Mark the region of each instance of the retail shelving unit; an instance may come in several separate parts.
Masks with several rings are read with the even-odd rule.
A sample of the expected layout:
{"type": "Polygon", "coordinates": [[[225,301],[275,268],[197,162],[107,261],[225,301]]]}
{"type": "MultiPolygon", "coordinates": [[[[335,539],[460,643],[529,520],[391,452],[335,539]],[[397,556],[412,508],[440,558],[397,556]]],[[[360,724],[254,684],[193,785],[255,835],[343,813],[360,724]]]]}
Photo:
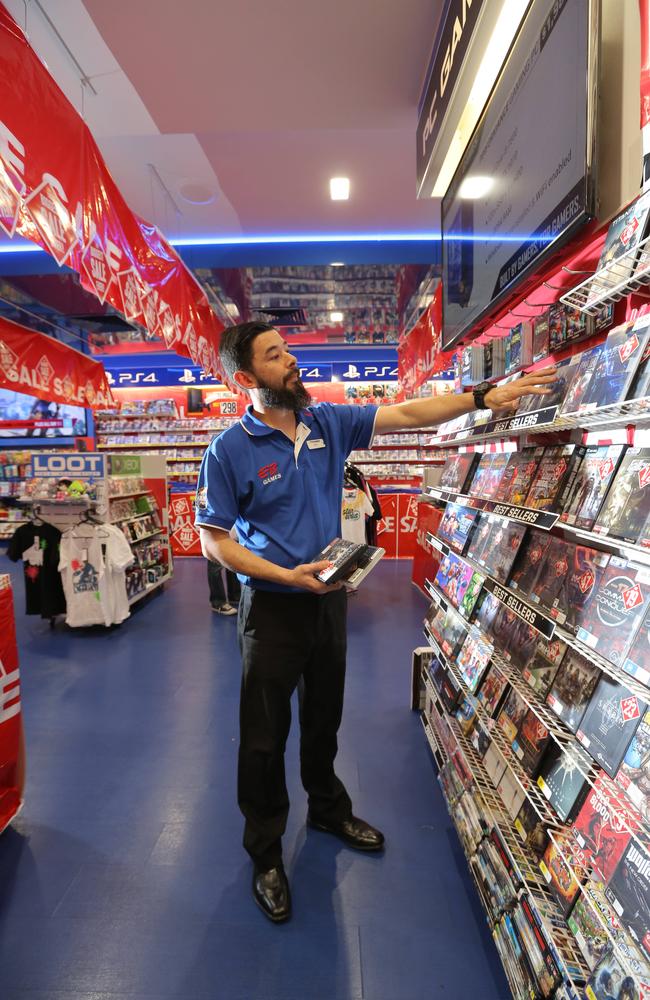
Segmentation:
{"type": "MultiPolygon", "coordinates": [[[[512,655],[514,638],[487,631],[472,612],[466,616],[433,579],[424,585],[432,604],[423,628],[434,657],[421,676],[424,707],[421,721],[438,770],[443,793],[515,997],[600,997],[595,977],[601,960],[615,962],[638,991],[624,995],[643,996],[650,983],[650,892],[640,887],[650,880],[650,810],[618,772],[606,773],[589,753],[590,742],[578,724],[572,728],[555,708],[552,692],[538,689],[527,663],[512,655]],[[515,692],[526,715],[535,720],[549,747],[583,783],[586,797],[597,800],[628,844],[617,863],[623,865],[628,853],[641,857],[644,874],[636,884],[637,910],[634,919],[609,888],[613,872],[607,880],[572,828],[576,812],[563,821],[539,766],[525,765],[518,727],[515,736],[496,721],[506,696],[497,709],[481,697],[481,682],[495,669],[506,692],[515,692]],[[574,911],[549,888],[555,877],[542,856],[545,847],[562,865],[562,871],[577,884],[575,906],[588,915],[604,951],[595,959],[588,942],[580,941],[569,925],[574,911]],[[471,638],[489,652],[489,665],[477,683],[466,668],[461,650],[471,638]],[[535,817],[544,838],[544,848],[534,845],[519,819],[522,808],[535,817]],[[440,631],[434,608],[444,611],[458,638],[451,644],[440,631]],[[487,879],[486,859],[497,840],[501,859],[487,879]],[[524,898],[538,924],[529,941],[532,924],[521,917],[524,898]],[[503,770],[497,782],[490,755],[497,755],[503,770]],[[519,813],[508,807],[515,788],[519,813]]],[[[587,445],[650,445],[650,398],[646,397],[582,412],[559,414],[556,407],[494,421],[483,414],[469,426],[462,420],[443,427],[426,442],[443,452],[513,452],[540,442],[539,434],[561,435],[543,439],[587,445]]],[[[641,719],[650,703],[650,672],[642,670],[633,675],[606,656],[596,641],[592,645],[561,607],[541,606],[526,593],[491,574],[489,558],[467,556],[465,544],[455,552],[445,539],[429,533],[426,541],[444,557],[454,556],[478,590],[530,631],[537,650],[559,640],[607,678],[626,688],[641,719]]],[[[541,530],[550,536],[624,560],[643,575],[650,569],[649,548],[565,523],[562,509],[541,510],[431,485],[423,487],[422,500],[445,508],[451,503],[495,520],[541,530]]],[[[565,304],[592,312],[650,282],[650,243],[641,255],[642,272],[623,282],[620,267],[594,277],[563,297],[565,304]]]]}
{"type": "Polygon", "coordinates": [[[394,434],[378,436],[370,449],[353,451],[349,459],[371,482],[374,486],[412,487],[421,485],[425,468],[443,464],[439,456],[431,449],[425,447],[430,435],[419,432],[403,432],[394,434]]]}

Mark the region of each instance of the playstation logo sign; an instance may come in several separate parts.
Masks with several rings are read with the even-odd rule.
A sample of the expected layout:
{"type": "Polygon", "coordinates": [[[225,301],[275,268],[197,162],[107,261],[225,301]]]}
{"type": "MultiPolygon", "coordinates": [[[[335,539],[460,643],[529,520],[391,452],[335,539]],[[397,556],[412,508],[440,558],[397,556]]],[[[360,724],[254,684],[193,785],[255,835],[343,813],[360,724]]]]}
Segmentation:
{"type": "Polygon", "coordinates": [[[184,368],[183,375],[179,378],[179,382],[187,384],[188,383],[196,383],[196,377],[190,368],[184,368]]]}
{"type": "Polygon", "coordinates": [[[349,379],[353,379],[360,378],[361,374],[356,365],[350,364],[345,372],[343,372],[343,378],[349,379]]]}

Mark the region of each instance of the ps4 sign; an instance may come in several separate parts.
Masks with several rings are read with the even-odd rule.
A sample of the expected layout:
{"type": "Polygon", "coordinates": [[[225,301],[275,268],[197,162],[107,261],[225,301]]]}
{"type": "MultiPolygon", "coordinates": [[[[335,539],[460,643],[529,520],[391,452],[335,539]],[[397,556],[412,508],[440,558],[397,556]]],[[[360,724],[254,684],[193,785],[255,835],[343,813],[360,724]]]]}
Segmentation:
{"type": "Polygon", "coordinates": [[[121,367],[112,368],[104,362],[109,383],[112,387],[167,386],[216,386],[221,385],[220,381],[197,366],[177,367],[143,367],[136,369],[129,369],[121,367]]]}
{"type": "Polygon", "coordinates": [[[332,365],[334,380],[349,382],[392,382],[398,380],[398,369],[394,363],[386,362],[371,363],[362,362],[358,363],[336,363],[332,365]]]}

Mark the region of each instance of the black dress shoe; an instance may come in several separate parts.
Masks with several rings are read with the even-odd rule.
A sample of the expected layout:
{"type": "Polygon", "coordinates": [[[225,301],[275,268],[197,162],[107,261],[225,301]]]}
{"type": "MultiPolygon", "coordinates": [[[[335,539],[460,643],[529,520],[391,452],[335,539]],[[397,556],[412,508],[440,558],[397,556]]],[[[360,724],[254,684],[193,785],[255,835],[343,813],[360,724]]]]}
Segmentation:
{"type": "Polygon", "coordinates": [[[255,870],[253,878],[253,893],[255,901],[269,919],[274,922],[279,923],[287,920],[291,914],[291,896],[288,881],[283,868],[279,866],[263,872],[255,870]]]}
{"type": "Polygon", "coordinates": [[[307,825],[314,829],[330,833],[336,836],[348,846],[363,851],[381,851],[384,846],[384,837],[382,833],[361,819],[353,816],[341,823],[333,824],[320,821],[308,816],[307,825]]]}

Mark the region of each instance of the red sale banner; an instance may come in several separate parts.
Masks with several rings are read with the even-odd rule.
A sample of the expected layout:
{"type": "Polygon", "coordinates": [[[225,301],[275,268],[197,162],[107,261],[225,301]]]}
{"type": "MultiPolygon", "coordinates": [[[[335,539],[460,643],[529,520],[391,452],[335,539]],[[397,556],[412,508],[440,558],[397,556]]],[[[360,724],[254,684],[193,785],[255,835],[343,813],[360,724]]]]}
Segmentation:
{"type": "Polygon", "coordinates": [[[140,219],[130,210],[112,178],[91,133],[30,46],[24,34],[0,2],[0,227],[10,238],[17,234],[41,246],[61,265],[65,264],[79,273],[82,285],[104,302],[108,301],[129,320],[143,324],[152,335],[161,337],[168,348],[195,361],[209,374],[219,375],[218,342],[223,327],[195,278],[155,227],[140,219]]]}
{"type": "Polygon", "coordinates": [[[442,285],[439,283],[431,303],[416,324],[398,345],[398,374],[400,393],[407,399],[425,382],[431,379],[435,373],[448,369],[451,365],[452,352],[441,352],[442,323],[442,285]]]}
{"type": "Polygon", "coordinates": [[[377,526],[377,544],[385,549],[387,559],[397,558],[397,532],[399,494],[379,494],[379,501],[382,513],[382,517],[377,526]]]}
{"type": "Polygon", "coordinates": [[[378,544],[387,550],[385,558],[391,559],[400,558],[410,558],[415,555],[417,544],[416,536],[417,532],[418,506],[416,495],[401,493],[387,493],[378,495],[383,517],[377,526],[378,544]]]}
{"type": "Polygon", "coordinates": [[[169,506],[169,518],[171,545],[173,554],[177,556],[202,556],[199,533],[194,524],[194,516],[193,503],[195,494],[173,494],[170,499],[169,506]]]}
{"type": "Polygon", "coordinates": [[[96,408],[100,408],[114,405],[105,370],[102,364],[61,343],[53,338],[0,318],[0,385],[44,400],[96,408]]]}
{"type": "Polygon", "coordinates": [[[24,783],[25,760],[20,701],[20,685],[13,602],[9,576],[0,576],[0,832],[6,827],[18,811],[22,803],[24,783]]]}

